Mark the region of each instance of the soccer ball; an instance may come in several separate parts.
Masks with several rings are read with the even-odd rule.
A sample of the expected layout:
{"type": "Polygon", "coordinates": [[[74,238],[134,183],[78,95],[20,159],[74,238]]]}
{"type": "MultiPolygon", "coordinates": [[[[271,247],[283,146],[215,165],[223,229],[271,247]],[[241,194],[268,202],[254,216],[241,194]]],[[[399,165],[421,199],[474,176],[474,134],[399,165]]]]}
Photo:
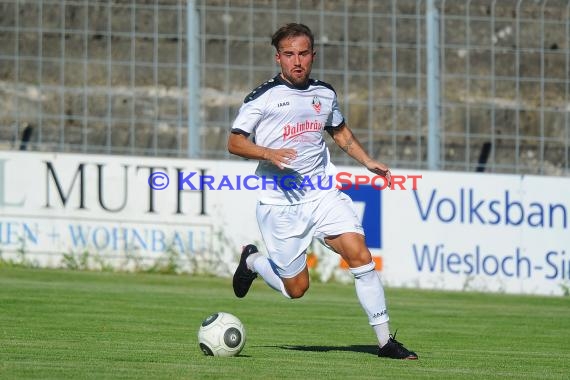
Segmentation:
{"type": "Polygon", "coordinates": [[[246,338],[245,327],[237,317],[227,312],[217,312],[207,317],[202,323],[199,329],[198,338],[200,348],[205,355],[226,357],[238,355],[244,347],[246,338]]]}

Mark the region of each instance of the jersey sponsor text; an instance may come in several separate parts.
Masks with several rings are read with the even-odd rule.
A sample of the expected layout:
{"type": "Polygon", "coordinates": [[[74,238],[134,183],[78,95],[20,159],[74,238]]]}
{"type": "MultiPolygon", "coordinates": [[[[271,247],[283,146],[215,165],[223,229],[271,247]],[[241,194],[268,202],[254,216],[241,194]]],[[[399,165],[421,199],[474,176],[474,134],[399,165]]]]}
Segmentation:
{"type": "Polygon", "coordinates": [[[287,124],[283,129],[283,140],[285,141],[301,134],[308,132],[318,132],[322,131],[323,127],[323,123],[317,120],[312,121],[308,120],[302,122],[297,122],[296,125],[287,124]]]}

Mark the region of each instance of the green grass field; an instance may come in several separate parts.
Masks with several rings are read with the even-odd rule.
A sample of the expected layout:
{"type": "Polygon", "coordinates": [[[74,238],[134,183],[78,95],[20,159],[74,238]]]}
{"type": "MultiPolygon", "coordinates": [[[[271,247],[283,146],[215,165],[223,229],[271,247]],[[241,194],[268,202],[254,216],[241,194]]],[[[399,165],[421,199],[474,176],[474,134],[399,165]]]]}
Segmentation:
{"type": "Polygon", "coordinates": [[[353,286],[338,284],[313,284],[305,297],[296,301],[287,300],[257,280],[250,294],[244,299],[234,298],[230,279],[150,274],[128,274],[11,268],[0,268],[0,377],[45,379],[78,378],[298,379],[447,378],[517,379],[528,378],[545,379],[570,378],[570,298],[556,298],[386,289],[392,329],[399,329],[397,338],[419,354],[420,361],[398,361],[376,357],[375,338],[357,301],[353,286]],[[231,358],[205,357],[198,348],[197,331],[202,320],[214,311],[227,311],[237,315],[247,327],[247,343],[240,356],[231,358]]]}

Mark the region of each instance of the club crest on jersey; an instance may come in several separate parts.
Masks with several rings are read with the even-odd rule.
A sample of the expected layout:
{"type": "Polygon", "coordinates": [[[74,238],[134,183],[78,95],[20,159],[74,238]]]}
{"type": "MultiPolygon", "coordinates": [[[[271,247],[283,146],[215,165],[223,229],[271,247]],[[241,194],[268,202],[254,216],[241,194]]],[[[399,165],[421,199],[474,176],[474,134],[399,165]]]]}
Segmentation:
{"type": "Polygon", "coordinates": [[[321,110],[321,104],[320,99],[316,96],[314,96],[312,100],[312,106],[318,114],[321,110]]]}

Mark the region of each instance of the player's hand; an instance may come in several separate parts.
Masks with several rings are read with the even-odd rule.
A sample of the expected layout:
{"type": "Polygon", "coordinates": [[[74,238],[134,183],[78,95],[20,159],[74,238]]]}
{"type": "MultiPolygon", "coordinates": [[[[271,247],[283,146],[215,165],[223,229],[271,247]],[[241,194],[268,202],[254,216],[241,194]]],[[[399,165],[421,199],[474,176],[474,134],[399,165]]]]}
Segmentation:
{"type": "Polygon", "coordinates": [[[391,174],[390,170],[388,166],[380,162],[374,160],[370,160],[365,163],[365,165],[368,170],[378,175],[385,177],[389,186],[391,186],[391,174]]]}
{"type": "Polygon", "coordinates": [[[269,161],[281,169],[283,169],[291,163],[297,156],[296,150],[288,148],[274,149],[267,148],[264,155],[264,159],[269,161]]]}

